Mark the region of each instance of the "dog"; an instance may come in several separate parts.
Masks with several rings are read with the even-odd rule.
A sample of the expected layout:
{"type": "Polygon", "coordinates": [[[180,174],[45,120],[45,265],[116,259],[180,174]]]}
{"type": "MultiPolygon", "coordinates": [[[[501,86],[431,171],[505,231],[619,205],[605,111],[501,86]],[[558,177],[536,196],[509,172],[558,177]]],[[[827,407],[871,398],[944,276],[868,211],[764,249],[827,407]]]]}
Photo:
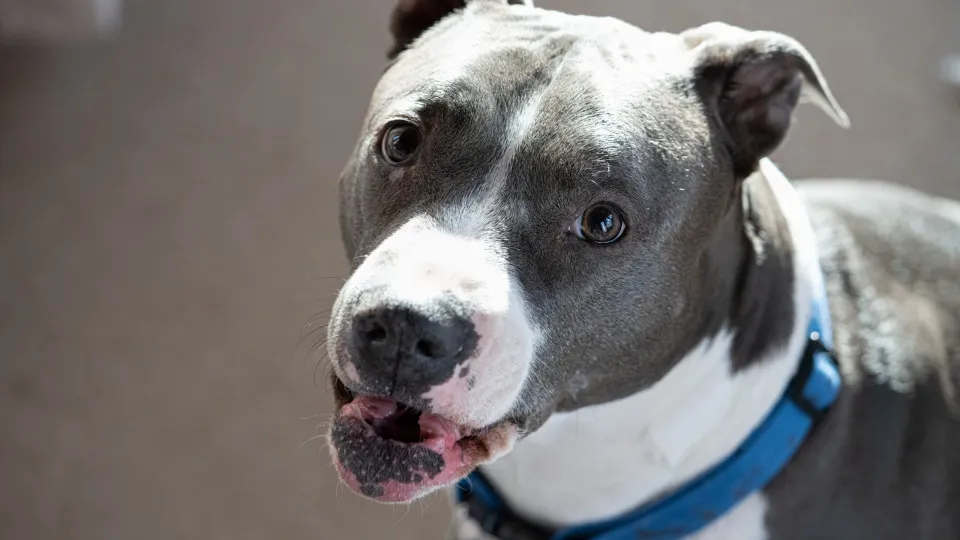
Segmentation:
{"type": "Polygon", "coordinates": [[[395,43],[340,183],[340,227],[352,270],[333,307],[328,333],[336,408],[328,438],[333,461],[344,484],[376,502],[403,503],[452,486],[457,500],[452,538],[697,538],[713,540],[958,539],[960,533],[960,204],[879,181],[827,180],[790,183],[768,157],[784,141],[798,102],[813,102],[844,127],[849,122],[808,49],[787,35],[712,23],[678,33],[649,33],[615,19],[568,15],[506,0],[399,0],[390,23],[395,43]]]}

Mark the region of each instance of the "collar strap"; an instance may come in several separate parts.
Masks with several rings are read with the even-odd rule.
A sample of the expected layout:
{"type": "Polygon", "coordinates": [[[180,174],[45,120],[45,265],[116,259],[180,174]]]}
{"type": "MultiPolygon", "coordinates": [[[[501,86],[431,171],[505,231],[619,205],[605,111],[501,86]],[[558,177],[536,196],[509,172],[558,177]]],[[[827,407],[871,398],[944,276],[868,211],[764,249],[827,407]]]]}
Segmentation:
{"type": "Polygon", "coordinates": [[[672,493],[661,499],[617,518],[551,531],[525,521],[514,513],[478,469],[459,483],[456,492],[458,502],[467,506],[470,517],[475,520],[486,534],[502,540],[620,540],[640,538],[662,540],[679,539],[696,532],[731,509],[748,496],[766,486],[786,465],[837,398],[841,383],[839,371],[831,351],[832,335],[825,295],[820,295],[815,304],[809,330],[809,339],[798,369],[781,398],[766,418],[737,449],[723,461],[672,493]]]}

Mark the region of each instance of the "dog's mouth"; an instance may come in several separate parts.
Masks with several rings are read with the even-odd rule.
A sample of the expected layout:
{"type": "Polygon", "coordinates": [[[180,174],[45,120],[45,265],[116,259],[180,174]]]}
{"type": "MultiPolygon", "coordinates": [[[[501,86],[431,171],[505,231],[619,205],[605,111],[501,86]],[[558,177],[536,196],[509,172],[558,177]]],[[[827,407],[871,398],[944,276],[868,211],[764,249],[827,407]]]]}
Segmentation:
{"type": "Polygon", "coordinates": [[[358,400],[358,405],[362,410],[363,419],[372,427],[376,435],[383,439],[396,441],[409,444],[419,444],[442,435],[442,431],[431,429],[429,418],[425,418],[427,425],[420,425],[421,411],[407,406],[389,402],[378,403],[372,397],[365,400],[358,400]],[[384,409],[389,408],[395,409],[386,416],[382,416],[384,409]]]}
{"type": "Polygon", "coordinates": [[[388,398],[356,395],[346,388],[339,379],[335,379],[337,410],[330,432],[330,444],[335,464],[342,480],[352,489],[359,493],[382,502],[407,502],[434,490],[454,483],[471,472],[475,467],[508,449],[516,437],[517,429],[507,421],[482,429],[467,428],[438,415],[416,409],[388,398]]]}

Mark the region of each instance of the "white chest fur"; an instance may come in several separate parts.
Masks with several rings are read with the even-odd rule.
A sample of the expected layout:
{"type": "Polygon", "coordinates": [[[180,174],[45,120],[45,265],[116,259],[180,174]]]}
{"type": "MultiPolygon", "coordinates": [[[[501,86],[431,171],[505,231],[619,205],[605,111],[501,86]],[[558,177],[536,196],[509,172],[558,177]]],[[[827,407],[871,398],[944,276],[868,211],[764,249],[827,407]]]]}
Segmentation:
{"type": "MultiPolygon", "coordinates": [[[[555,416],[502,459],[484,469],[514,509],[529,518],[558,527],[614,517],[691,478],[729,454],[755,426],[762,415],[747,410],[754,408],[736,392],[750,391],[761,402],[774,403],[795,366],[787,360],[772,362],[777,368],[749,370],[731,378],[728,373],[731,334],[726,332],[704,342],[652,389],[619,401],[555,416]]],[[[729,538],[738,540],[763,539],[763,515],[766,505],[758,494],[696,536],[705,540],[729,538]]]]}
{"type": "MultiPolygon", "coordinates": [[[[796,324],[790,340],[782,350],[738,373],[731,372],[730,349],[733,334],[725,330],[697,345],[667,376],[647,390],[621,400],[551,417],[541,429],[527,437],[510,453],[484,470],[515,511],[530,519],[557,527],[609,518],[624,513],[689,480],[729,455],[764,418],[779,398],[795,369],[805,342],[811,297],[819,276],[813,234],[800,201],[781,173],[767,160],[761,165],[761,173],[772,187],[788,223],[794,243],[796,324]]],[[[754,494],[694,537],[704,540],[761,540],[767,538],[763,523],[767,504],[762,494],[754,494]]]]}

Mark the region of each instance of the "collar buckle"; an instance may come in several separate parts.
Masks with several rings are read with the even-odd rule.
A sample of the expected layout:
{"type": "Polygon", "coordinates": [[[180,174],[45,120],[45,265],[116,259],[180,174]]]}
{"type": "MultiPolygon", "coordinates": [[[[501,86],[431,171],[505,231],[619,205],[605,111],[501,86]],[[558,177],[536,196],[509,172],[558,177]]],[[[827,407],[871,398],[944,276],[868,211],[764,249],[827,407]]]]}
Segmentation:
{"type": "MultiPolygon", "coordinates": [[[[813,425],[818,425],[826,415],[832,403],[832,399],[827,403],[817,403],[817,397],[809,395],[811,391],[810,383],[815,371],[823,371],[825,363],[830,365],[831,369],[838,370],[839,366],[834,353],[827,345],[819,331],[810,331],[807,344],[796,373],[789,384],[785,395],[802,411],[812,420],[813,425]]],[[[817,388],[812,391],[822,390],[822,388],[817,388]]]]}

